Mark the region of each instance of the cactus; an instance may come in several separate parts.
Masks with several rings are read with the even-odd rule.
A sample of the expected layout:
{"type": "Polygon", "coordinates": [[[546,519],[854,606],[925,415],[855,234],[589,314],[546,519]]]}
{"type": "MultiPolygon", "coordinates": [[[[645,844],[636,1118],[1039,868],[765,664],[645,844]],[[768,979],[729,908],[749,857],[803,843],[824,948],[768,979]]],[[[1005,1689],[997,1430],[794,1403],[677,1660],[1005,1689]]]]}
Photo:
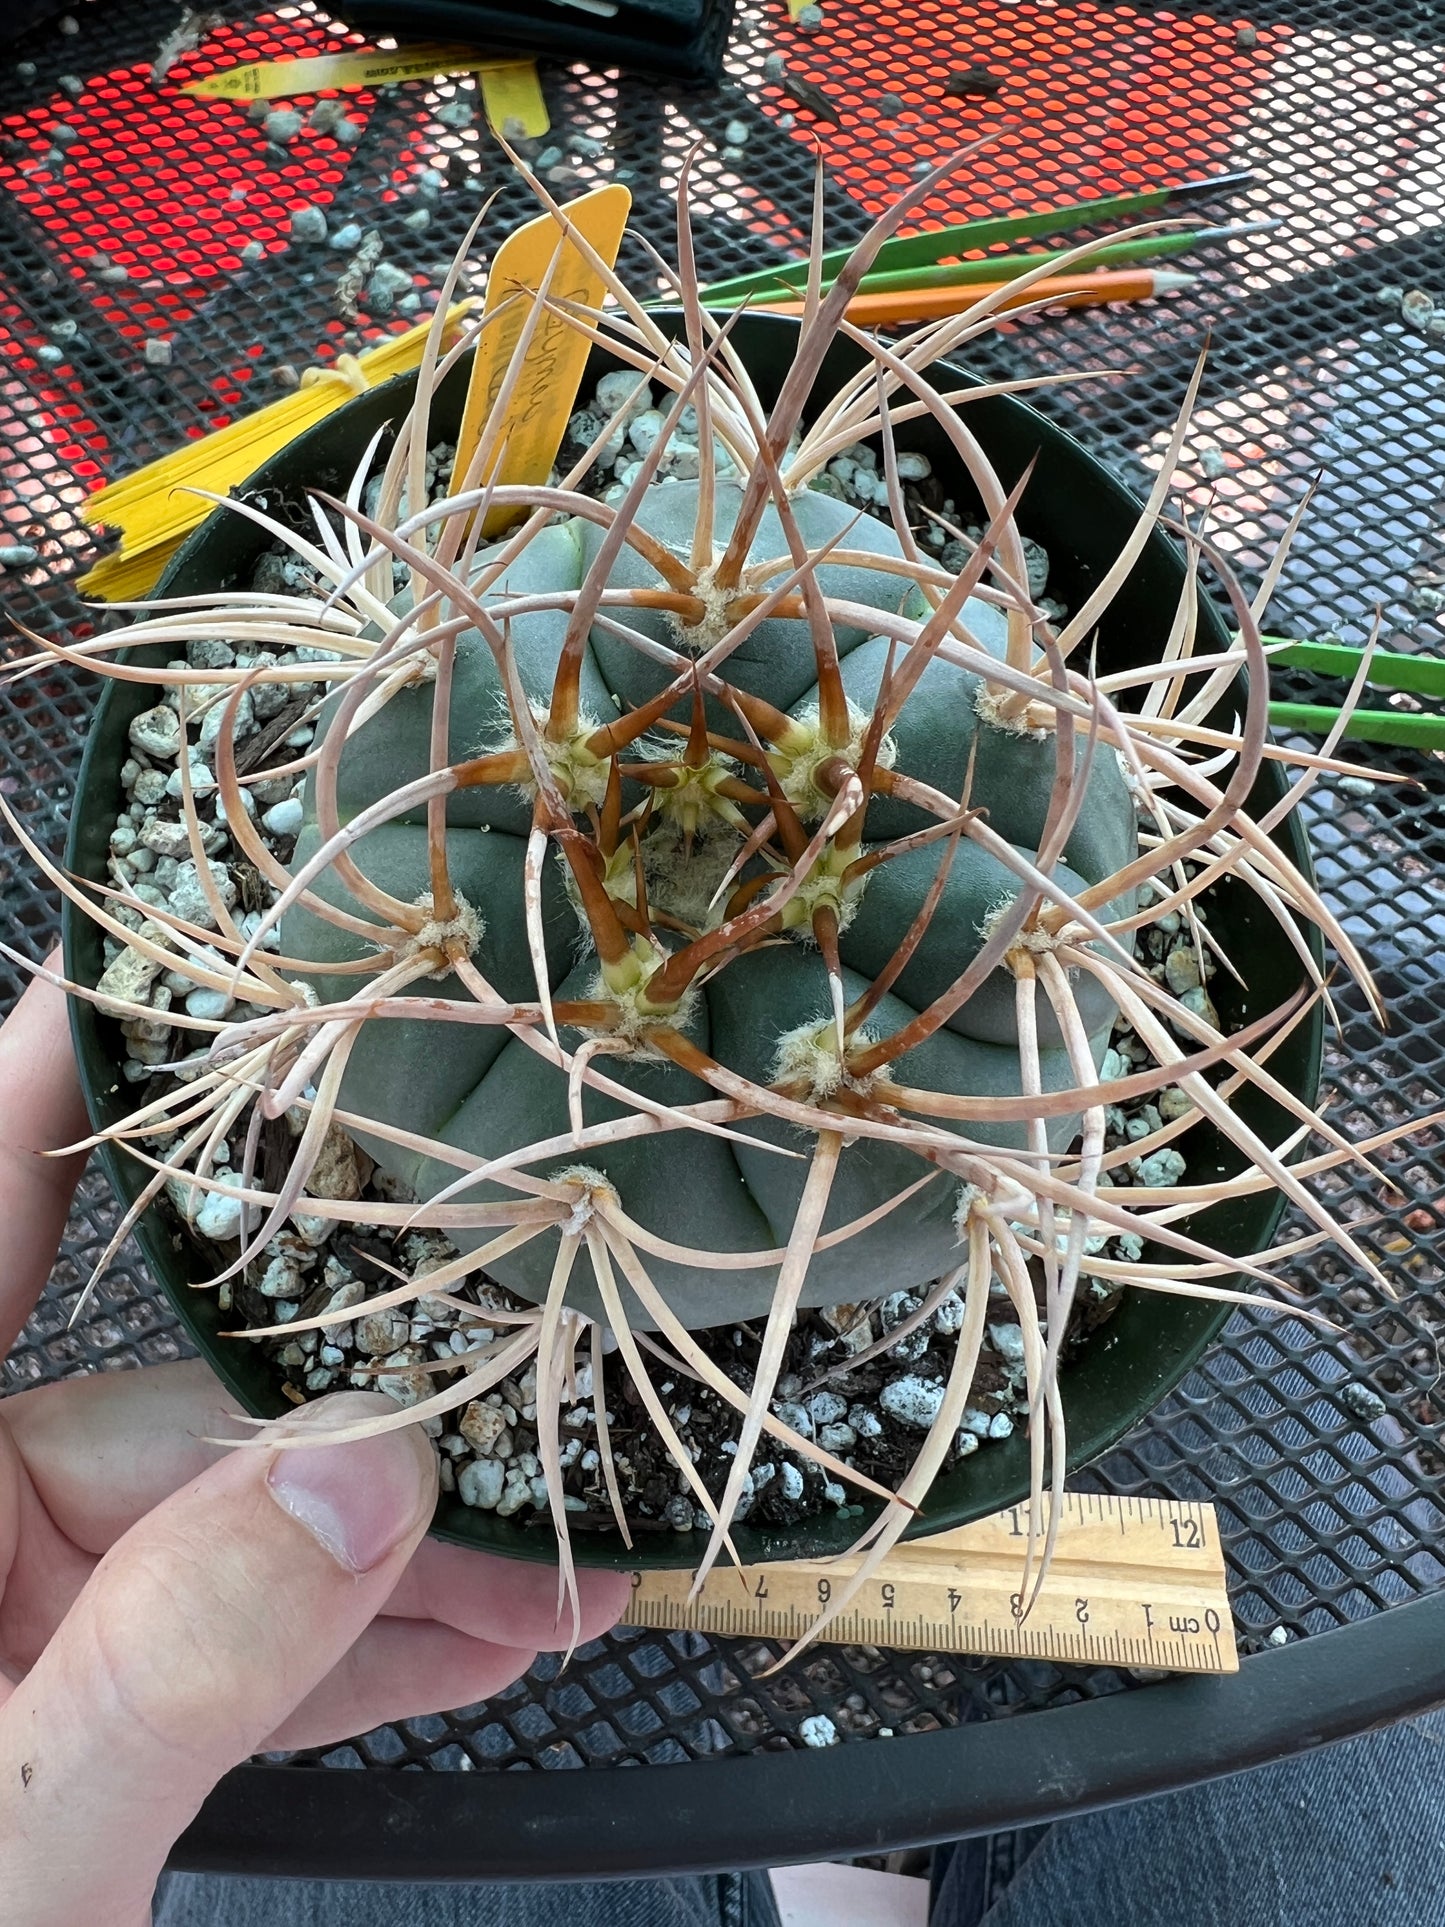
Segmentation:
{"type": "MultiPolygon", "coordinates": [[[[306,1189],[337,1120],[411,1194],[372,1219],[443,1229],[461,1256],[396,1288],[395,1301],[444,1289],[480,1266],[530,1304],[486,1349],[435,1369],[434,1395],[369,1430],[462,1405],[536,1357],[540,1446],[568,1573],[556,1411],[580,1344],[590,1344],[599,1407],[608,1333],[664,1439],[678,1444],[637,1334],[651,1332],[742,1415],[728,1488],[711,1494],[679,1449],[679,1464],[715,1525],[702,1570],[720,1554],[764,1429],[886,1502],[855,1586],[897,1538],[949,1450],[968,1397],[992,1280],[1012,1299],[1024,1331],[1035,1493],[1064,1472],[1058,1352],[1081,1278],[1256,1303],[1220,1282],[1240,1268],[1184,1229],[1184,1214],[1241,1191],[1277,1187],[1367,1272],[1374,1264],[1303,1182],[1360,1151],[1272,1079],[1267,1056],[1302,1002],[1225,1037],[1206,997],[1175,994],[1135,961],[1134,932],[1173,911],[1214,944],[1197,904],[1210,886],[1253,891],[1323,987],[1296,920],[1316,922],[1364,982],[1362,962],[1326,905],[1243,807],[1266,752],[1267,669],[1255,611],[1224,570],[1239,639],[1225,655],[1194,655],[1202,535],[1186,529],[1189,575],[1159,663],[1094,677],[1088,645],[1162,513],[1198,374],[1151,495],[1115,564],[1067,621],[1052,623],[1030,597],[1017,506],[967,429],[967,394],[940,394],[926,370],[991,324],[991,300],[887,347],[848,328],[842,309],[879,245],[936,181],[923,182],[876,226],[827,297],[810,299],[779,400],[765,411],[723,325],[702,311],[692,278],[684,176],[678,237],[685,335],[675,341],[614,274],[605,314],[547,301],[636,379],[567,473],[539,488],[496,480],[496,419],[444,499],[426,503],[423,465],[442,337],[440,310],[413,406],[377,476],[370,456],[343,501],[317,499],[317,540],[269,524],[316,574],[315,593],[233,596],[157,611],[124,638],[307,651],[304,660],[154,673],[219,710],[213,769],[229,826],[274,898],[246,930],[212,884],[212,929],[73,893],[132,955],[238,997],[261,1014],[181,1021],[198,1038],[183,1081],[116,1132],[165,1144],[140,1209],[169,1180],[213,1192],[215,1146],[245,1136],[239,1271],[298,1210],[346,1215],[306,1189]],[[953,1369],[912,1473],[889,1494],[781,1424],[768,1407],[797,1310],[910,1289],[922,1297],[916,1325],[957,1289],[966,1303],[953,1369]],[[1242,1149],[1246,1169],[1226,1182],[1111,1187],[1105,1107],[1171,1086],[1188,1102],[1127,1155],[1147,1159],[1202,1114],[1242,1149]],[[944,434],[988,524],[952,570],[908,520],[896,437],[921,417],[944,434]],[[241,702],[277,680],[321,686],[315,744],[304,759],[238,775],[233,734],[241,702]],[[307,770],[304,829],[285,869],[250,821],[244,791],[278,768],[307,770]],[[583,487],[596,456],[656,385],[666,414],[631,480],[599,500],[583,487]],[[762,1357],[746,1395],[719,1371],[692,1334],[743,1317],[763,1322],[762,1357]],[[860,442],[877,450],[876,513],[858,514],[818,485],[831,459],[860,442]],[[304,1117],[286,1179],[264,1188],[255,1157],[262,1119],[304,1117]],[[868,369],[820,404],[808,398],[839,331],[866,350],[868,369]],[[1290,1141],[1263,1143],[1230,1102],[1252,1084],[1292,1114],[1290,1141]],[[1153,1061],[1104,1074],[1110,1026],[1123,1015],[1153,1061]],[[1252,674],[1237,734],[1207,721],[1242,666],[1252,674]],[[1098,1255],[1101,1237],[1134,1232],[1138,1261],[1098,1255]],[[1285,1158],[1312,1131],[1324,1146],[1292,1169],[1285,1158]]],[[[147,1005],[105,983],[70,987],[133,1020],[147,1005]]],[[[203,815],[182,760],[183,815],[200,858],[203,815]]],[[[1331,755],[1298,758],[1302,794],[1331,755]]]]}

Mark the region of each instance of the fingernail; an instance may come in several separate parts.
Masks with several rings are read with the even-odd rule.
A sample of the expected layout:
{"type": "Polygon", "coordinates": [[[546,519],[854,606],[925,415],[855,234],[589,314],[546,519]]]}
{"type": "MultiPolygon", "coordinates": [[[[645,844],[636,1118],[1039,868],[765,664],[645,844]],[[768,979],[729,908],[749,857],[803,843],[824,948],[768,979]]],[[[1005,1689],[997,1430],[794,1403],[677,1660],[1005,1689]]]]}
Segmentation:
{"type": "MultiPolygon", "coordinates": [[[[305,1528],[340,1566],[355,1575],[371,1571],[412,1534],[433,1503],[435,1475],[430,1448],[417,1429],[410,1429],[346,1443],[280,1450],[267,1473],[267,1488],[279,1506],[305,1528]]],[[[303,1415],[312,1423],[338,1423],[338,1414],[319,1411],[303,1415]]]]}

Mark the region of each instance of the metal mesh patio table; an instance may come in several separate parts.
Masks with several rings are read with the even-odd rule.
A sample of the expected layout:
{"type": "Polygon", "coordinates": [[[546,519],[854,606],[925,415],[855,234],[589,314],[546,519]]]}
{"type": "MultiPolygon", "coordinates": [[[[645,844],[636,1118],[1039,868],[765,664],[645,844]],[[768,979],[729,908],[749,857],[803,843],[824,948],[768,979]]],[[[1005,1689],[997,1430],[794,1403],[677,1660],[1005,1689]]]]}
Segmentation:
{"type": "MultiPolygon", "coordinates": [[[[1324,1254],[1302,1260],[1295,1276],[1334,1324],[1240,1316],[1200,1369],[1081,1483],[1114,1493],[1209,1498],[1219,1508],[1244,1663],[1238,1678],[1205,1680],[824,1646],[775,1674],[771,1644],[622,1629],[480,1705],[363,1734],[326,1752],[253,1762],[224,1781],[178,1849],[177,1866],[418,1878],[553,1877],[774,1863],[1016,1827],[1266,1760],[1445,1701],[1445,1549],[1440,1491],[1441,1132],[1429,1125],[1385,1159],[1386,1180],[1340,1179],[1336,1201],[1398,1285],[1391,1300],[1324,1254]],[[799,1729],[817,1711],[831,1717],[840,1743],[809,1750],[799,1729]]],[[[1202,256],[1198,282],[1171,300],[1012,323],[972,363],[1008,377],[1099,371],[1037,401],[1134,484],[1148,485],[1205,334],[1213,346],[1177,483],[1251,581],[1306,490],[1316,485],[1270,612],[1273,631],[1364,642],[1377,619],[1385,647],[1438,652],[1445,609],[1445,323],[1399,293],[1420,289],[1445,317],[1445,13],[1435,0],[1272,0],[1240,17],[1084,0],[982,0],[966,8],[901,0],[828,0],[821,32],[792,28],[783,0],[740,0],[722,86],[703,90],[546,61],[541,72],[554,128],[537,163],[569,191],[623,177],[636,197],[627,267],[645,277],[644,240],[668,252],[679,166],[694,145],[699,271],[708,280],[785,258],[806,245],[816,139],[827,161],[829,238],[846,242],[924,166],[992,124],[1008,129],[924,208],[933,224],[1247,167],[1255,177],[1217,217],[1282,216],[1278,227],[1202,256]],[[763,74],[773,50],[832,104],[826,121],[763,74]],[[1003,83],[992,99],[949,92],[952,75],[981,64],[1003,83]]],[[[234,9],[157,84],[150,68],[175,17],[133,0],[98,0],[32,29],[0,54],[0,542],[39,552],[0,579],[14,621],[52,632],[90,620],[75,584],[98,550],[79,509],[97,485],[280,394],[294,377],[405,323],[397,314],[339,312],[335,285],[346,256],[290,243],[290,213],[307,202],[379,235],[384,258],[434,290],[483,195],[498,185],[497,232],[530,208],[484,127],[461,125],[452,85],[413,82],[350,98],[356,143],[310,133],[277,148],[242,104],[193,100],[173,84],[210,66],[363,42],[313,6],[234,9]],[[448,177],[418,233],[420,171],[448,177]]],[[[1386,749],[1373,758],[1404,784],[1319,783],[1306,805],[1321,886],[1375,972],[1392,1020],[1381,1038],[1357,990],[1341,984],[1325,1068],[1339,1125],[1360,1136],[1445,1102],[1445,766],[1437,755],[1386,749]]],[[[134,1369],[183,1355],[179,1326],[132,1256],[123,1253],[72,1328],[69,1314],[116,1218],[101,1180],[85,1180],[51,1285],[4,1369],[6,1390],[77,1373],[134,1369]]],[[[40,842],[59,851],[93,686],[59,668],[0,697],[0,787],[40,842]]],[[[55,936],[57,902],[8,848],[0,856],[7,940],[38,957],[55,936]]],[[[1280,693],[1321,699],[1309,677],[1280,675],[1280,693]]]]}

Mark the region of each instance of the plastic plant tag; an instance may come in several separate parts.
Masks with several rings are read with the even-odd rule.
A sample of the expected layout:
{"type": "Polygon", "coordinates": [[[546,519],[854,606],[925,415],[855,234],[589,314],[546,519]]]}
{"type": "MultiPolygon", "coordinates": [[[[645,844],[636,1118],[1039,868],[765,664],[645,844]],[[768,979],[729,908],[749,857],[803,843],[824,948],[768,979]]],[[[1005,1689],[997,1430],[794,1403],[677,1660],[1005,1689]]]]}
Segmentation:
{"type": "MultiPolygon", "coordinates": [[[[544,483],[561,446],[590,348],[588,336],[562,313],[549,308],[538,318],[518,369],[512,363],[543,287],[552,301],[600,308],[606,291],[603,280],[549,212],[513,231],[497,250],[488,277],[483,316],[498,316],[479,336],[454,463],[455,486],[462,488],[485,437],[488,448],[480,478],[524,485],[544,483]],[[510,389],[497,420],[496,406],[510,378],[510,389]]],[[[615,262],[631,204],[630,191],[616,184],[594,190],[561,209],[567,220],[609,267],[615,262]]],[[[490,536],[515,519],[515,511],[499,507],[488,514],[482,531],[490,536]]]]}
{"type": "MultiPolygon", "coordinates": [[[[110,601],[140,598],[149,593],[178,544],[213,512],[214,503],[193,491],[201,489],[224,496],[296,437],[359,393],[419,365],[430,324],[429,319],[330,369],[308,370],[299,389],[106,485],[88,498],[81,513],[88,526],[104,525],[122,530],[122,546],[99,562],[78,584],[89,597],[110,601]]],[[[453,342],[470,303],[462,302],[449,309],[443,336],[444,346],[453,342]]]]}
{"type": "Polygon", "coordinates": [[[314,93],[320,90],[372,87],[404,80],[458,72],[485,72],[492,68],[532,64],[508,56],[490,60],[472,48],[453,44],[429,44],[394,50],[365,50],[266,63],[248,63],[210,74],[185,84],[180,90],[202,98],[273,99],[314,93]]]}
{"type": "Polygon", "coordinates": [[[543,97],[535,61],[519,60],[476,69],[488,124],[507,140],[544,136],[550,129],[550,117],[543,97]]]}

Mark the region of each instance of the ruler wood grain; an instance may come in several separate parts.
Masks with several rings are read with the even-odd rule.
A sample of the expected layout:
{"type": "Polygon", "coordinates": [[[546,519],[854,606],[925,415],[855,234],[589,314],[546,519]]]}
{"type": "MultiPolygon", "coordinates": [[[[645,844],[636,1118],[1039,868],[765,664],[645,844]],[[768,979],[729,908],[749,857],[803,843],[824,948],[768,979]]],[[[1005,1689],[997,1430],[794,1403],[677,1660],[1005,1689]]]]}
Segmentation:
{"type": "MultiPolygon", "coordinates": [[[[823,1635],[827,1642],[1201,1673],[1234,1673],[1238,1665],[1220,1537],[1212,1505],[1088,1494],[1066,1494],[1050,1574],[1027,1616],[1019,1616],[1029,1512],[1019,1506],[955,1530],[899,1545],[823,1635]]],[[[626,1620],[635,1625],[791,1640],[806,1633],[858,1562],[830,1560],[716,1569],[692,1601],[690,1573],[640,1573],[626,1620]]]]}

